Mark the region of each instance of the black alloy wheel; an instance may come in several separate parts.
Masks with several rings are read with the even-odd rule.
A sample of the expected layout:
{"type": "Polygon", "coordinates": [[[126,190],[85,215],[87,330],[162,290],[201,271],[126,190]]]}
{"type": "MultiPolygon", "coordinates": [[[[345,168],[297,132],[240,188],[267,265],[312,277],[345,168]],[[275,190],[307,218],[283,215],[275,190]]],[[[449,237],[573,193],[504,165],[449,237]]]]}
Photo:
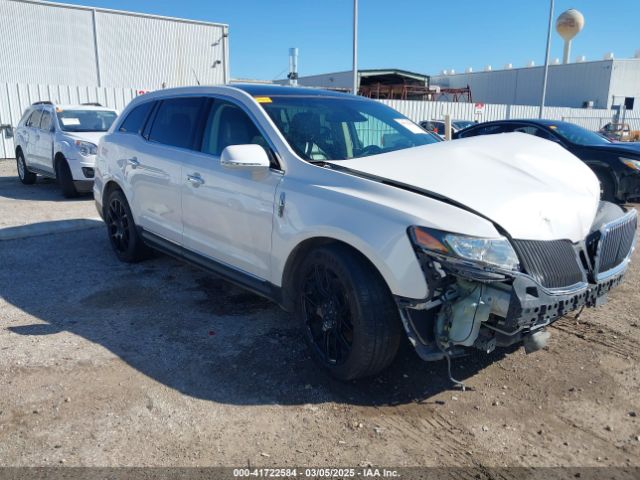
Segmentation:
{"type": "Polygon", "coordinates": [[[120,198],[115,197],[110,199],[107,211],[107,224],[111,243],[114,249],[117,253],[124,254],[129,251],[131,235],[131,222],[127,210],[122,202],[120,198]]]}
{"type": "Polygon", "coordinates": [[[351,351],[353,343],[353,330],[352,315],[344,286],[335,272],[325,265],[316,262],[308,271],[303,281],[301,292],[301,301],[304,318],[305,332],[311,344],[315,347],[317,355],[328,365],[339,365],[345,362],[351,351]]]}

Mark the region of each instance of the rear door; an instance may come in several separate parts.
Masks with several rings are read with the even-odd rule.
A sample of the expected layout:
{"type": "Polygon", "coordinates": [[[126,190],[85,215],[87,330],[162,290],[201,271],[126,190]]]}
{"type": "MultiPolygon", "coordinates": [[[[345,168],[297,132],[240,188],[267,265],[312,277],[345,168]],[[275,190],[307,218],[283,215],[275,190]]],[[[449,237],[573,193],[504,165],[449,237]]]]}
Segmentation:
{"type": "Polygon", "coordinates": [[[130,154],[126,159],[128,172],[128,181],[131,191],[130,200],[138,225],[147,231],[181,246],[183,235],[181,196],[181,189],[185,181],[182,170],[182,166],[186,159],[192,155],[198,131],[201,127],[201,116],[206,105],[206,99],[202,97],[185,96],[170,98],[158,101],[151,116],[144,129],[141,136],[136,135],[130,154]]]}
{"type": "Polygon", "coordinates": [[[201,153],[185,158],[183,169],[182,204],[185,248],[261,279],[269,278],[272,227],[274,210],[274,200],[276,188],[282,177],[272,149],[254,121],[241,106],[230,101],[215,98],[209,110],[202,137],[201,153]],[[272,158],[272,169],[230,168],[220,166],[220,154],[226,146],[241,144],[257,144],[262,146],[272,158]]]}

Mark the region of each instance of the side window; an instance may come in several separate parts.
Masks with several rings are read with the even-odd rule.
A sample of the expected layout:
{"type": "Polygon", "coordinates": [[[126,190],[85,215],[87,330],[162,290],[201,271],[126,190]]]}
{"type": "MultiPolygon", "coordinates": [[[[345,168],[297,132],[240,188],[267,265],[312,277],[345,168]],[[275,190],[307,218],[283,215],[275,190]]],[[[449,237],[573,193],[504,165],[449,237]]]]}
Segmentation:
{"type": "Polygon", "coordinates": [[[119,131],[126,133],[140,133],[148,114],[154,102],[146,102],[134,108],[127,116],[120,126],[119,131]]]}
{"type": "Polygon", "coordinates": [[[31,115],[33,112],[33,110],[27,109],[23,114],[23,115],[18,125],[21,126],[27,126],[31,115]]]}
{"type": "Polygon", "coordinates": [[[523,125],[516,128],[512,130],[515,132],[525,133],[545,139],[550,140],[557,141],[554,137],[544,130],[538,127],[531,125],[523,125]]]}
{"type": "Polygon", "coordinates": [[[198,121],[203,107],[206,103],[206,99],[199,97],[178,97],[161,101],[149,132],[149,140],[171,146],[183,148],[193,148],[196,135],[199,123],[198,121]]]}
{"type": "Polygon", "coordinates": [[[511,131],[516,132],[525,133],[531,135],[536,135],[536,127],[530,126],[518,126],[511,131]]]}
{"type": "Polygon", "coordinates": [[[491,125],[480,126],[475,128],[471,128],[463,132],[460,137],[464,138],[476,136],[481,135],[488,135],[501,133],[505,133],[506,131],[510,131],[508,128],[502,125],[497,125],[493,124],[491,125]]]}
{"type": "Polygon", "coordinates": [[[269,145],[249,116],[239,107],[229,102],[215,99],[206,122],[203,137],[201,149],[203,153],[219,156],[226,147],[231,145],[252,144],[256,144],[262,146],[268,154],[271,160],[273,166],[275,166],[274,158],[269,145]]]}
{"type": "Polygon", "coordinates": [[[32,113],[32,114],[26,124],[26,126],[30,127],[39,128],[40,121],[42,113],[42,110],[38,109],[32,113]]]}
{"type": "Polygon", "coordinates": [[[51,128],[51,114],[49,111],[45,110],[42,113],[40,124],[40,129],[48,132],[51,128]]]}

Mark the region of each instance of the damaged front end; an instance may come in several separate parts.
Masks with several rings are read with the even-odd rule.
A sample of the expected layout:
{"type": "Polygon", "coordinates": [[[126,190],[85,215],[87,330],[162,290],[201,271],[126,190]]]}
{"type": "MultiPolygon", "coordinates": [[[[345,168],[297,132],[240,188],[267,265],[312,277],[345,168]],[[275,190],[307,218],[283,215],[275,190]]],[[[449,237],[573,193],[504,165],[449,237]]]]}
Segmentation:
{"type": "Polygon", "coordinates": [[[597,306],[605,302],[608,291],[620,284],[627,269],[636,240],[637,212],[633,210],[626,211],[603,201],[589,234],[582,242],[574,243],[568,240],[536,241],[511,239],[506,236],[488,239],[460,235],[419,227],[410,227],[409,233],[428,285],[428,297],[421,301],[397,298],[403,323],[409,339],[422,359],[434,360],[458,356],[471,347],[489,353],[497,347],[523,342],[527,353],[543,348],[549,335],[545,327],[567,313],[581,308],[597,306]]]}

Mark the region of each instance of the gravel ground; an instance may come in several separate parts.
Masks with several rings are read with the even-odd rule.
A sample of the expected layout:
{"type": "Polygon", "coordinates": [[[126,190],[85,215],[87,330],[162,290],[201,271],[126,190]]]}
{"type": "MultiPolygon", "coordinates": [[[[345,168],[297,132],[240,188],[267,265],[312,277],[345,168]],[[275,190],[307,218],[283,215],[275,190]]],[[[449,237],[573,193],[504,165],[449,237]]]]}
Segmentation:
{"type": "Polygon", "coordinates": [[[640,349],[639,306],[640,260],[637,256],[625,283],[612,294],[606,306],[585,311],[579,322],[569,316],[553,325],[549,348],[527,356],[520,348],[456,360],[453,373],[471,388],[464,392],[450,387],[444,362],[423,363],[407,348],[391,368],[375,380],[342,384],[331,380],[311,364],[293,319],[269,302],[162,255],[133,266],[119,263],[111,252],[90,196],[73,201],[63,200],[54,183],[40,181],[29,187],[18,182],[14,162],[0,162],[0,232],[12,231],[0,248],[0,465],[147,466],[279,466],[296,465],[355,466],[368,464],[399,466],[640,466],[640,349]],[[44,235],[42,224],[53,233],[44,235]]]}

